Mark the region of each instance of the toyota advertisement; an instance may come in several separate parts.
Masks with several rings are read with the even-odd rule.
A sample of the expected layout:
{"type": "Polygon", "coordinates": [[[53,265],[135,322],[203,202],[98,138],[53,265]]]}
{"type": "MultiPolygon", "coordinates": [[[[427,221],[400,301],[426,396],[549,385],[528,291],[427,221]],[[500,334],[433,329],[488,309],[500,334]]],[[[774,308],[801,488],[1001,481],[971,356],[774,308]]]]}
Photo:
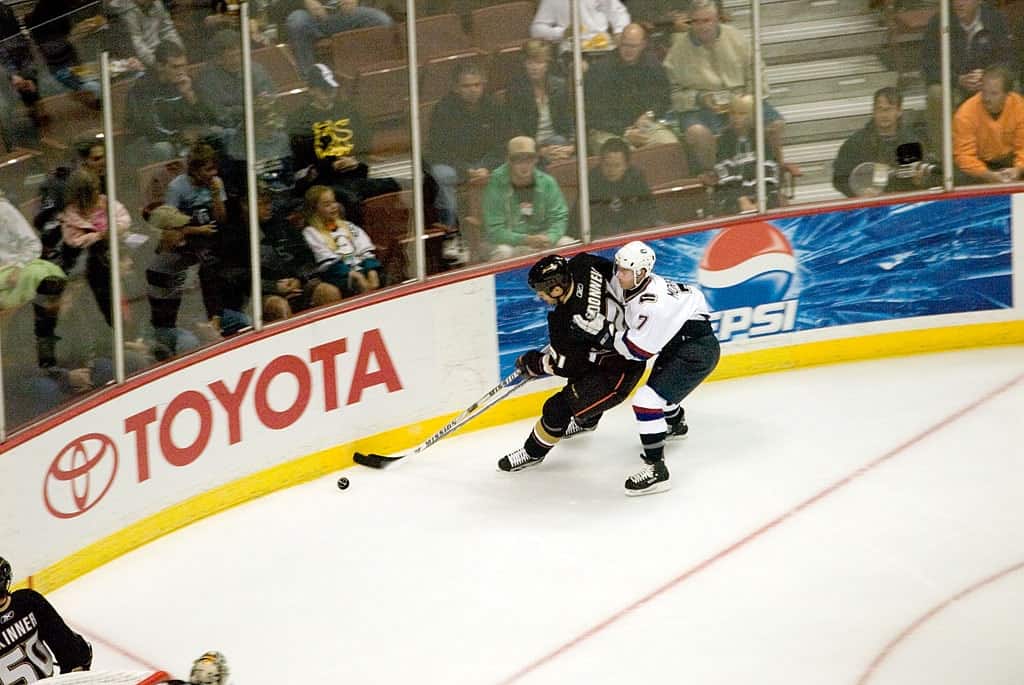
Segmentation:
{"type": "MultiPolygon", "coordinates": [[[[0,453],[0,547],[30,574],[142,519],[206,491],[309,455],[436,416],[447,406],[466,405],[491,386],[496,378],[496,335],[491,317],[467,317],[452,323],[450,313],[460,306],[493,311],[493,288],[489,280],[453,284],[440,293],[420,293],[330,317],[269,336],[145,382],[71,415],[50,429],[0,453]],[[450,334],[470,343],[453,347],[450,334]]],[[[336,461],[339,469],[351,453],[339,450],[336,461]]]]}
{"type": "MultiPolygon", "coordinates": [[[[716,334],[723,343],[767,338],[785,333],[922,316],[1012,308],[1011,198],[1004,195],[867,208],[741,224],[649,242],[657,254],[656,271],[667,278],[700,286],[712,307],[716,334]]],[[[546,344],[546,307],[528,288],[525,268],[496,276],[501,373],[510,373],[519,354],[546,344]]],[[[598,253],[612,260],[614,249],[598,253]]]]}

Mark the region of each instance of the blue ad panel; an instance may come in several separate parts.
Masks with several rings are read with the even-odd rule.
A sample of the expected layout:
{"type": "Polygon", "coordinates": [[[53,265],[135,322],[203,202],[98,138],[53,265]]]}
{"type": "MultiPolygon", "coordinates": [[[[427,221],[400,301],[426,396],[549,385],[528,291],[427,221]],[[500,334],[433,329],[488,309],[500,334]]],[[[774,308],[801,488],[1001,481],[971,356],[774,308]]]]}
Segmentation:
{"type": "MultiPolygon", "coordinates": [[[[1008,308],[1012,306],[1010,196],[992,196],[867,208],[743,224],[649,242],[657,254],[656,272],[668,278],[701,287],[713,309],[717,337],[724,342],[848,324],[922,316],[1008,308]]],[[[546,344],[546,306],[528,289],[526,268],[495,275],[501,375],[510,373],[519,354],[546,344]]],[[[596,252],[611,260],[615,249],[596,252]]]]}

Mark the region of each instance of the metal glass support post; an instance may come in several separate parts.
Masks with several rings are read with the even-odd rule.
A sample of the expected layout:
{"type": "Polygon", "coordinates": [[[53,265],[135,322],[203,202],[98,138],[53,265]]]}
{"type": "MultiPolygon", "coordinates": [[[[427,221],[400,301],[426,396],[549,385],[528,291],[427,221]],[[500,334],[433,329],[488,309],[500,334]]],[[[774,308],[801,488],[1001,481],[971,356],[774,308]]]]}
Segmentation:
{"type": "Polygon", "coordinates": [[[950,17],[950,5],[949,0],[940,0],[940,53],[942,96],[942,156],[943,184],[945,191],[953,190],[953,183],[952,126],[952,89],[951,60],[949,39],[950,39],[949,23],[950,17]]]}
{"type": "Polygon", "coordinates": [[[413,200],[415,248],[414,252],[416,280],[423,282],[426,277],[426,252],[424,224],[423,180],[421,146],[421,133],[419,117],[418,64],[418,55],[416,29],[416,0],[406,0],[407,21],[406,26],[408,51],[410,111],[410,129],[412,145],[413,200]]]}
{"type": "MultiPolygon", "coordinates": [[[[3,355],[2,346],[2,342],[0,342],[0,444],[6,440],[6,416],[4,384],[2,364],[3,355]]],[[[2,322],[0,322],[0,341],[2,341],[2,322]]]]}
{"type": "Polygon", "coordinates": [[[113,114],[112,109],[109,51],[103,51],[100,56],[100,68],[103,128],[106,171],[107,217],[108,225],[110,262],[112,329],[113,327],[113,358],[115,382],[121,385],[125,380],[124,347],[124,328],[120,304],[122,298],[120,252],[120,236],[116,220],[117,193],[116,176],[116,166],[114,156],[113,114]]]}
{"type": "Polygon", "coordinates": [[[255,167],[255,127],[252,74],[250,15],[250,2],[243,1],[240,8],[241,48],[243,83],[244,125],[245,132],[246,172],[250,255],[252,320],[253,329],[257,331],[262,330],[262,286],[260,262],[260,236],[257,181],[255,167]]]}
{"type": "Polygon", "coordinates": [[[757,213],[764,213],[767,208],[767,196],[764,166],[766,147],[766,139],[764,121],[764,104],[763,100],[764,86],[764,73],[761,67],[762,61],[761,30],[760,3],[756,0],[751,0],[752,37],[753,45],[754,109],[756,162],[757,213]]]}
{"type": "Polygon", "coordinates": [[[591,239],[589,187],[588,147],[583,82],[583,63],[581,37],[582,23],[579,4],[579,0],[571,0],[572,35],[571,39],[573,59],[573,85],[576,114],[576,144],[578,187],[578,198],[577,202],[580,226],[580,240],[587,245],[591,239]]]}

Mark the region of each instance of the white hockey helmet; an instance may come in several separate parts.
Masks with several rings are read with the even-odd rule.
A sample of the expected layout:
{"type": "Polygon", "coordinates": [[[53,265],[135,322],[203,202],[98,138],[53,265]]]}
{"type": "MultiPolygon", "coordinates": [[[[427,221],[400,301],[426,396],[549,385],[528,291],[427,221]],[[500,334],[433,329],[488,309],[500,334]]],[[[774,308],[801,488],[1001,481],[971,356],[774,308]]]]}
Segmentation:
{"type": "Polygon", "coordinates": [[[193,685],[227,685],[230,671],[227,664],[226,659],[222,653],[215,651],[208,651],[194,661],[189,679],[189,683],[193,685]]]}
{"type": "Polygon", "coordinates": [[[656,258],[654,251],[644,243],[640,241],[631,241],[619,249],[615,255],[615,264],[619,267],[631,270],[636,274],[642,270],[646,271],[646,275],[652,273],[656,258]]]}

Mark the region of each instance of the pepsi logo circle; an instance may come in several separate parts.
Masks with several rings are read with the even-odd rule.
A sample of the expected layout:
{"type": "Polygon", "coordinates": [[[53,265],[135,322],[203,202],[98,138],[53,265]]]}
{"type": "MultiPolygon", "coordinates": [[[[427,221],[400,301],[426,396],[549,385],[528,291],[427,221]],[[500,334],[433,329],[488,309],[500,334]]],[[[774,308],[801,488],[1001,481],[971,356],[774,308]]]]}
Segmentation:
{"type": "Polygon", "coordinates": [[[51,463],[44,480],[43,491],[44,505],[53,516],[64,519],[73,518],[82,514],[94,507],[112,487],[118,466],[118,455],[116,447],[108,436],[97,433],[91,433],[79,437],[67,444],[57,455],[51,463]]]}
{"type": "Polygon", "coordinates": [[[781,301],[787,293],[796,273],[796,259],[791,245],[781,231],[765,221],[723,228],[707,246],[698,268],[698,282],[712,307],[717,310],[754,306],[781,301]]]}

